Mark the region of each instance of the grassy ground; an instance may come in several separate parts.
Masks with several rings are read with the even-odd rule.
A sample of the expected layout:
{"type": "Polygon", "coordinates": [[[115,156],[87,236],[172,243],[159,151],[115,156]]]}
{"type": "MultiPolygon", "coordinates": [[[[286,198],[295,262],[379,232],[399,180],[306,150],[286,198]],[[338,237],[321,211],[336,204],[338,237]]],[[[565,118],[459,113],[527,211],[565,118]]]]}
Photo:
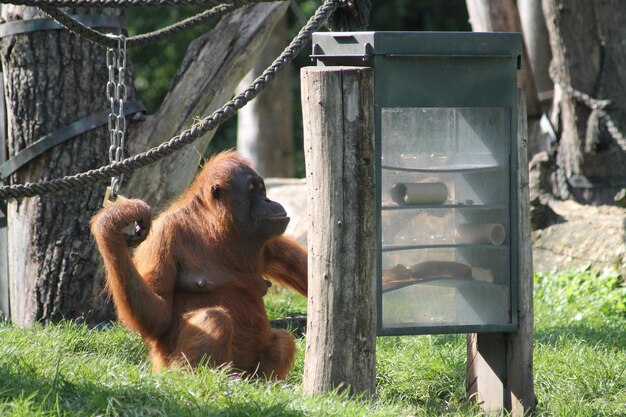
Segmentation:
{"type": "MultiPolygon", "coordinates": [[[[83,326],[69,323],[23,330],[2,322],[0,326],[0,416],[440,416],[465,416],[480,415],[479,411],[465,402],[464,395],[465,337],[460,335],[378,338],[378,361],[377,400],[351,399],[334,393],[312,398],[301,393],[304,341],[300,339],[295,368],[286,382],[272,384],[229,379],[223,371],[208,370],[151,372],[144,349],[138,337],[116,325],[100,330],[91,330],[83,326]]],[[[618,286],[618,276],[610,273],[599,275],[580,270],[571,273],[536,276],[536,309],[535,370],[536,391],[539,402],[537,414],[549,416],[626,416],[626,289],[618,286]]],[[[273,317],[282,317],[305,310],[305,299],[281,291],[268,300],[268,309],[273,317]]]]}

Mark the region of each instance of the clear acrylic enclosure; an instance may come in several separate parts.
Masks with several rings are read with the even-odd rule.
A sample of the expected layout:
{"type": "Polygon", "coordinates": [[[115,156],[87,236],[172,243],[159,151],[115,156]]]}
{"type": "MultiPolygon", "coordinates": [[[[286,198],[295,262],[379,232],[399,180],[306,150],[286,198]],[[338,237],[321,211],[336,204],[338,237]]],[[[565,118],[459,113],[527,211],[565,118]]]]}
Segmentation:
{"type": "Polygon", "coordinates": [[[394,329],[435,326],[508,325],[511,321],[510,224],[510,108],[429,108],[383,107],[381,111],[381,208],[382,328],[394,329]]]}

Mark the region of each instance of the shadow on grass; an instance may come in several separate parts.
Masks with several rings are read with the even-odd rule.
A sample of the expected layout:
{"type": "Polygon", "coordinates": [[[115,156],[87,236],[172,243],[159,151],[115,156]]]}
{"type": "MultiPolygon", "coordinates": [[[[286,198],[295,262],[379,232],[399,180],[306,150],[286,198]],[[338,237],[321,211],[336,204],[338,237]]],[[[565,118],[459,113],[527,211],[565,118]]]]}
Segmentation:
{"type": "Polygon", "coordinates": [[[596,322],[591,325],[581,322],[575,322],[564,324],[558,324],[548,327],[542,327],[535,330],[535,340],[537,343],[554,346],[560,345],[563,339],[576,340],[592,346],[602,347],[611,350],[623,351],[626,352],[626,330],[623,319],[616,322],[607,321],[604,325],[600,325],[596,322]]]}
{"type": "Polygon", "coordinates": [[[124,386],[113,388],[89,381],[82,381],[78,384],[65,377],[61,371],[51,375],[45,375],[24,363],[9,363],[0,361],[0,403],[29,400],[33,409],[44,415],[124,415],[205,416],[237,415],[256,416],[300,417],[305,414],[289,409],[289,403],[265,404],[248,399],[244,401],[230,398],[226,402],[223,398],[229,396],[228,388],[223,387],[223,392],[215,392],[215,403],[211,405],[211,399],[189,396],[179,396],[159,388],[158,384],[148,385],[144,382],[131,383],[124,386]]]}

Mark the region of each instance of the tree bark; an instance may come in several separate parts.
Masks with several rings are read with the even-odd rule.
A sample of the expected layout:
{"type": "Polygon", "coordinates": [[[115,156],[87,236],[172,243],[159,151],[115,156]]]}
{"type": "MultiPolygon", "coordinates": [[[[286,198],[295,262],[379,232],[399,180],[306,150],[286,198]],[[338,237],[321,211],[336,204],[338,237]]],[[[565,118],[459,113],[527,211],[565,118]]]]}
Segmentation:
{"type": "MultiPolygon", "coordinates": [[[[277,77],[272,84],[268,87],[246,106],[238,112],[237,143],[237,151],[251,160],[257,172],[264,177],[293,177],[295,171],[294,166],[294,146],[291,97],[291,86],[290,71],[287,70],[277,77]]],[[[282,52],[287,41],[287,21],[284,17],[276,26],[254,67],[242,80],[239,88],[243,90],[282,52]]]]}
{"type": "MultiPolygon", "coordinates": [[[[90,188],[58,195],[10,201],[8,205],[9,277],[11,319],[19,325],[29,325],[38,320],[58,320],[64,318],[78,318],[91,310],[102,285],[94,279],[98,274],[93,255],[94,246],[89,231],[89,218],[101,204],[105,183],[90,188]]],[[[108,78],[103,49],[66,31],[55,30],[34,32],[6,37],[2,41],[2,53],[8,126],[7,138],[8,155],[12,156],[39,138],[83,117],[107,108],[107,102],[103,88],[108,78]]],[[[54,148],[11,176],[10,184],[32,182],[88,170],[107,163],[108,134],[105,126],[90,131],[54,148]]],[[[1,9],[5,21],[43,17],[36,9],[5,5],[1,9]]],[[[96,11],[70,10],[76,14],[88,14],[96,11]]]]}
{"type": "MultiPolygon", "coordinates": [[[[223,18],[215,29],[195,40],[190,46],[183,62],[172,82],[168,93],[156,114],[149,117],[131,132],[130,154],[139,153],[168,140],[189,126],[199,117],[204,117],[214,111],[231,98],[238,83],[253,65],[274,27],[284,14],[288,6],[287,2],[253,4],[223,18]]],[[[134,173],[123,190],[124,194],[140,198],[158,210],[182,192],[193,179],[203,155],[215,131],[211,131],[188,146],[172,155],[134,173]]]]}
{"type": "MultiPolygon", "coordinates": [[[[543,0],[543,8],[551,44],[554,71],[565,84],[596,98],[609,99],[613,103],[607,110],[623,135],[626,130],[626,109],[623,98],[626,94],[626,86],[622,75],[626,60],[626,10],[621,0],[600,0],[592,2],[581,0],[564,1],[560,0],[543,0]]],[[[555,183],[561,198],[573,198],[581,203],[596,204],[614,204],[613,198],[620,189],[626,186],[626,176],[623,171],[626,164],[626,141],[621,144],[602,127],[587,134],[589,123],[594,123],[589,107],[577,101],[567,92],[559,88],[553,103],[552,121],[560,133],[560,139],[557,150],[557,173],[555,183]]]]}
{"type": "MultiPolygon", "coordinates": [[[[78,319],[98,309],[92,320],[108,319],[110,310],[101,304],[102,275],[89,231],[89,219],[101,206],[106,184],[97,185],[64,194],[10,201],[8,205],[9,283],[11,320],[20,325],[29,325],[37,321],[55,321],[65,318],[78,319]]],[[[105,50],[64,30],[32,32],[3,38],[1,48],[8,126],[8,156],[12,156],[39,138],[83,117],[108,107],[104,91],[108,76],[105,63],[105,50]]],[[[129,126],[127,154],[141,152],[166,140],[191,124],[193,118],[213,111],[230,98],[237,83],[249,69],[276,21],[285,13],[287,3],[255,4],[238,11],[223,20],[214,31],[193,42],[159,112],[136,126],[129,126]]],[[[89,170],[107,164],[109,140],[107,128],[103,126],[71,139],[45,153],[11,176],[10,183],[34,182],[89,170]]],[[[178,153],[133,174],[129,184],[123,192],[146,200],[155,206],[160,207],[187,186],[196,171],[198,161],[212,136],[211,132],[178,153]]],[[[6,21],[39,17],[36,9],[7,5],[2,5],[2,17],[6,21]]],[[[96,9],[90,11],[67,10],[72,13],[114,13],[96,9]]],[[[132,78],[128,73],[129,99],[133,99],[132,78]]]]}

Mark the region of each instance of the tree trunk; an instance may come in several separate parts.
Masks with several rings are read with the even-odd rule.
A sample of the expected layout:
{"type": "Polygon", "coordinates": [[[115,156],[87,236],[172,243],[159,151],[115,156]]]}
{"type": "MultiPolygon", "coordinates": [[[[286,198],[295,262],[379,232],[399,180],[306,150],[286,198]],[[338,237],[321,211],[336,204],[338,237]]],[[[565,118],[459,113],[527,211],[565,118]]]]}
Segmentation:
{"type": "MultiPolygon", "coordinates": [[[[478,32],[522,32],[521,24],[517,7],[514,0],[466,0],[468,10],[473,31],[478,32]]],[[[542,113],[539,101],[536,87],[528,52],[526,45],[523,58],[522,69],[519,73],[518,84],[524,91],[526,97],[529,132],[538,132],[537,126],[542,113]]],[[[529,153],[541,147],[537,144],[539,137],[534,134],[529,139],[529,153]]]]}
{"type": "MultiPolygon", "coordinates": [[[[623,69],[626,65],[626,10],[621,0],[600,0],[592,2],[581,0],[543,0],[543,7],[551,43],[554,71],[565,85],[596,98],[609,99],[613,104],[606,110],[623,135],[626,130],[626,109],[623,98],[626,94],[626,86],[623,79],[623,69]]],[[[575,100],[569,92],[560,88],[553,104],[552,121],[560,133],[560,139],[557,150],[557,172],[555,184],[562,198],[573,198],[581,203],[600,204],[614,204],[613,198],[626,184],[626,141],[608,133],[600,119],[600,129],[593,129],[593,124],[598,122],[595,112],[592,118],[589,106],[575,100]]]]}
{"type": "MultiPolygon", "coordinates": [[[[19,325],[29,325],[38,320],[56,320],[81,317],[91,310],[101,288],[94,256],[94,245],[89,232],[89,218],[101,204],[105,184],[59,195],[8,201],[9,278],[11,319],[19,325]]],[[[66,31],[55,30],[32,32],[2,38],[2,53],[8,126],[7,141],[9,158],[39,138],[90,114],[106,109],[108,105],[103,88],[107,81],[105,50],[66,31]]],[[[11,176],[10,184],[38,181],[88,170],[108,163],[108,134],[105,126],[90,131],[53,148],[11,176]]],[[[43,17],[36,9],[6,5],[1,8],[4,21],[43,17]]],[[[117,12],[73,10],[72,14],[107,13],[112,14],[117,12]]]]}
{"type": "MultiPolygon", "coordinates": [[[[284,71],[272,84],[238,113],[237,144],[238,152],[251,160],[257,171],[262,177],[293,177],[295,171],[294,166],[294,145],[291,98],[291,86],[290,71],[284,71]]],[[[244,89],[282,52],[287,41],[287,21],[284,17],[276,26],[268,42],[254,67],[243,79],[240,85],[240,89],[244,89]]]]}
{"type": "MultiPolygon", "coordinates": [[[[536,87],[540,110],[542,115],[549,110],[554,93],[553,83],[549,75],[549,67],[551,58],[550,43],[542,8],[541,0],[525,0],[518,2],[519,14],[530,67],[536,87]]],[[[540,152],[549,152],[552,145],[553,138],[538,124],[538,117],[529,118],[529,158],[540,152]]]]}
{"type": "Polygon", "coordinates": [[[519,14],[525,43],[539,99],[542,105],[542,108],[547,107],[552,97],[553,84],[549,76],[548,68],[550,63],[551,55],[549,38],[542,9],[541,0],[526,0],[518,2],[519,14]]]}
{"type": "MultiPolygon", "coordinates": [[[[109,310],[99,302],[103,282],[89,229],[89,219],[101,205],[106,184],[57,195],[10,201],[8,205],[9,283],[11,320],[20,325],[29,325],[39,320],[56,321],[65,318],[79,319],[96,309],[106,317],[109,310]]],[[[2,38],[2,53],[8,126],[8,156],[12,156],[39,138],[83,117],[107,108],[108,104],[104,93],[107,80],[104,49],[63,30],[33,32],[2,38]]],[[[166,140],[191,124],[193,118],[213,111],[230,98],[237,83],[249,69],[276,21],[285,13],[287,3],[258,4],[238,11],[223,20],[216,29],[193,43],[159,112],[135,127],[129,125],[127,154],[141,152],[166,140]]],[[[108,163],[108,129],[104,126],[71,139],[40,156],[11,176],[10,183],[32,182],[89,170],[108,163]]],[[[199,159],[212,136],[212,132],[174,155],[133,174],[124,192],[159,207],[187,186],[196,171],[199,159]]],[[[1,14],[6,21],[39,17],[36,9],[4,5],[1,14]]],[[[110,13],[99,8],[82,13],[110,13]]],[[[97,321],[104,316],[100,314],[91,318],[97,321]]],[[[130,100],[134,93],[130,87],[130,100]]]]}
{"type": "MultiPolygon", "coordinates": [[[[169,139],[191,125],[199,117],[204,117],[214,111],[231,98],[238,83],[253,65],[274,27],[284,14],[289,2],[275,2],[251,5],[224,17],[212,31],[196,39],[190,46],[183,62],[172,82],[169,91],[157,113],[132,130],[130,150],[131,154],[142,152],[169,139]]],[[[159,210],[189,185],[195,174],[202,157],[215,131],[211,131],[190,145],[170,156],[134,173],[123,190],[124,194],[142,199],[159,210]]]]}

